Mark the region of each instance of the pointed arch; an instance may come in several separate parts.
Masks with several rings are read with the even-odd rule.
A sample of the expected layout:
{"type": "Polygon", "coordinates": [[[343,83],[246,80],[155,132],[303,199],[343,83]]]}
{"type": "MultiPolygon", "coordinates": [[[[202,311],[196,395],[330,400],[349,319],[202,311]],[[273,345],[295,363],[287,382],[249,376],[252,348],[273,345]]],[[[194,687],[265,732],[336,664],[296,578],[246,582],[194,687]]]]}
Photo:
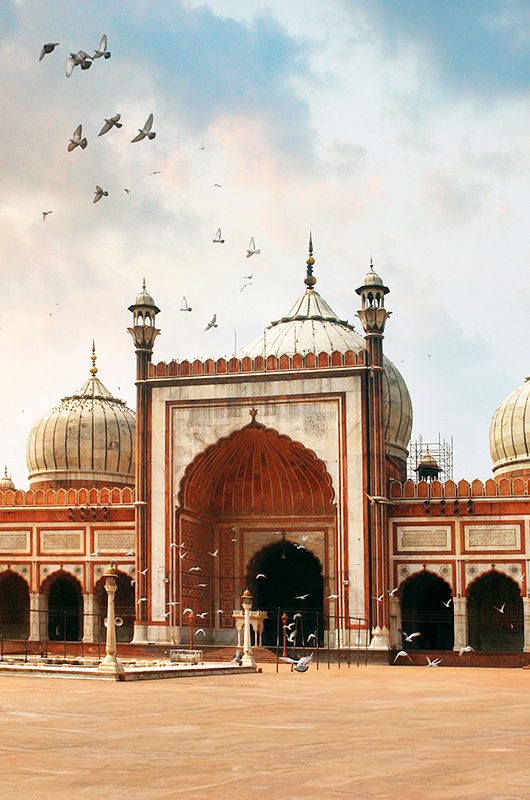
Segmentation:
{"type": "Polygon", "coordinates": [[[419,632],[422,636],[415,637],[411,642],[407,642],[407,647],[421,649],[452,650],[454,642],[453,605],[451,600],[452,592],[451,586],[440,576],[424,568],[407,578],[400,586],[400,590],[402,629],[408,634],[419,632]]]}
{"type": "Polygon", "coordinates": [[[476,650],[497,651],[521,651],[523,647],[523,606],[520,586],[513,578],[502,572],[492,569],[478,575],[468,586],[466,591],[468,600],[468,622],[469,642],[476,650]]]}

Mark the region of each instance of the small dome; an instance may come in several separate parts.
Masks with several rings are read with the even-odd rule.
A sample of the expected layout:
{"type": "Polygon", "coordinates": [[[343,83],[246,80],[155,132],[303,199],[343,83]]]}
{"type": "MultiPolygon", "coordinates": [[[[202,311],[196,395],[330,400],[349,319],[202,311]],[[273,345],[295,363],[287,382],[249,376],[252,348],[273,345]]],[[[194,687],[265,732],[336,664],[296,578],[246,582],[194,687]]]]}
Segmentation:
{"type": "Polygon", "coordinates": [[[133,311],[136,306],[142,306],[149,307],[155,310],[157,314],[160,310],[156,305],[154,300],[151,295],[147,292],[146,287],[145,279],[144,279],[141,291],[137,294],[136,299],[134,304],[129,307],[129,311],[133,311]]]}
{"type": "Polygon", "coordinates": [[[365,276],[362,284],[356,291],[357,294],[361,294],[365,288],[381,288],[386,295],[389,291],[388,287],[385,286],[381,277],[374,271],[373,266],[373,262],[370,258],[370,269],[365,276]]]}
{"type": "Polygon", "coordinates": [[[126,406],[125,402],[114,397],[96,376],[97,370],[94,364],[91,370],[91,376],[75,394],[62,399],[61,403],[36,422],[29,435],[26,454],[30,487],[49,486],[109,486],[132,485],[134,479],[135,413],[126,406]]]}
{"type": "Polygon", "coordinates": [[[526,378],[522,385],[512,392],[496,410],[490,425],[490,452],[493,463],[493,471],[496,476],[512,473],[522,474],[530,472],[530,378],[526,378]]]}
{"type": "Polygon", "coordinates": [[[418,463],[418,467],[428,467],[432,468],[439,469],[437,462],[431,454],[427,450],[427,452],[423,454],[420,458],[418,463]]]}
{"type": "Polygon", "coordinates": [[[7,466],[5,466],[4,472],[4,476],[0,477],[0,490],[4,490],[9,489],[15,490],[15,485],[12,480],[10,475],[8,475],[7,466]]]}
{"type": "MultiPolygon", "coordinates": [[[[341,320],[315,289],[308,288],[285,316],[271,323],[263,335],[239,352],[240,357],[274,356],[325,352],[330,353],[337,351],[343,353],[347,351],[359,352],[365,349],[365,339],[345,320],[341,320]]],[[[395,366],[388,358],[384,357],[385,430],[387,454],[403,459],[407,458],[408,453],[407,449],[412,428],[412,404],[405,381],[395,366]]]]}

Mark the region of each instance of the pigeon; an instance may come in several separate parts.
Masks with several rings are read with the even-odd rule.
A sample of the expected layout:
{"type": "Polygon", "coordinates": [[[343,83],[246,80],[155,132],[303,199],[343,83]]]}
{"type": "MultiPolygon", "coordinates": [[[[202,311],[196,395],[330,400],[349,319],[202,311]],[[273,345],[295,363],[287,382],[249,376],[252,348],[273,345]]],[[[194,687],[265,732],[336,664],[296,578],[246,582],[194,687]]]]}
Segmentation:
{"type": "Polygon", "coordinates": [[[242,275],[243,280],[252,280],[253,276],[252,273],[251,275],[243,276],[242,275]]]}
{"type": "Polygon", "coordinates": [[[204,629],[202,628],[198,628],[195,632],[196,635],[200,633],[202,633],[205,637],[206,635],[206,633],[204,629]]]}
{"type": "Polygon", "coordinates": [[[43,212],[42,213],[42,217],[44,223],[46,221],[46,217],[50,214],[54,212],[52,211],[45,211],[43,212]]]}
{"type": "Polygon", "coordinates": [[[247,249],[247,255],[246,257],[248,258],[255,254],[260,254],[261,250],[260,249],[256,249],[255,244],[254,237],[250,237],[249,245],[247,249]]]}
{"type": "Polygon", "coordinates": [[[287,639],[290,643],[294,643],[297,635],[297,631],[295,629],[290,635],[286,637],[287,639]]]}
{"type": "Polygon", "coordinates": [[[338,599],[339,595],[337,594],[329,594],[331,595],[327,596],[327,599],[338,599]]]}
{"type": "Polygon", "coordinates": [[[124,191],[128,194],[130,194],[130,189],[126,188],[124,188],[124,191]]]}
{"type": "Polygon", "coordinates": [[[313,659],[313,652],[308,656],[304,656],[297,660],[287,657],[280,657],[280,660],[293,665],[295,671],[302,673],[308,671],[309,665],[313,659]]]}
{"type": "Polygon", "coordinates": [[[311,633],[307,638],[306,643],[307,645],[312,639],[316,641],[317,641],[317,636],[315,633],[311,633]]]}
{"type": "Polygon", "coordinates": [[[377,596],[372,596],[372,599],[376,600],[378,602],[382,602],[382,601],[384,597],[384,593],[382,593],[382,594],[376,597],[377,596]]]}
{"type": "Polygon", "coordinates": [[[266,579],[267,577],[266,575],[262,573],[258,573],[256,576],[256,579],[260,579],[261,578],[266,579]]]}
{"type": "Polygon", "coordinates": [[[142,575],[146,575],[148,571],[149,568],[147,566],[145,569],[140,571],[142,575]]]}
{"type": "Polygon", "coordinates": [[[98,185],[96,185],[95,195],[92,203],[96,203],[100,201],[102,197],[107,197],[109,193],[107,192],[109,191],[104,190],[98,185]]]}
{"type": "Polygon", "coordinates": [[[200,150],[204,151],[205,149],[204,143],[202,143],[200,147],[196,148],[199,150],[200,150]]]}
{"type": "Polygon", "coordinates": [[[214,185],[214,187],[218,188],[222,188],[222,185],[217,183],[212,184],[214,185]]]}
{"type": "Polygon", "coordinates": [[[427,659],[427,663],[426,665],[430,667],[438,667],[441,662],[442,664],[442,659],[437,658],[431,661],[430,657],[426,657],[427,659]]]}
{"type": "Polygon", "coordinates": [[[178,548],[178,547],[177,543],[173,542],[170,544],[170,548],[178,548]]]}
{"type": "Polygon", "coordinates": [[[161,171],[159,170],[157,170],[150,173],[149,172],[149,176],[153,176],[159,174],[161,174],[161,171]]]}
{"type": "Polygon", "coordinates": [[[240,293],[244,291],[243,290],[249,286],[253,285],[252,282],[248,282],[244,284],[240,290],[240,293]]]}
{"type": "Polygon", "coordinates": [[[129,549],[125,554],[125,556],[131,556],[135,555],[135,550],[133,549],[129,549]]]}
{"type": "Polygon", "coordinates": [[[143,598],[139,598],[138,603],[139,604],[143,602],[146,602],[147,600],[147,598],[145,597],[141,597],[143,598]]]}
{"type": "Polygon", "coordinates": [[[187,300],[186,296],[183,296],[180,311],[187,311],[191,312],[193,308],[189,306],[187,300]]]}
{"type": "Polygon", "coordinates": [[[89,557],[96,557],[100,555],[100,551],[99,548],[94,551],[94,552],[89,554],[89,557]]]}
{"type": "Polygon", "coordinates": [[[190,608],[185,608],[182,613],[188,613],[189,615],[193,614],[193,610],[190,608]]]}
{"type": "Polygon", "coordinates": [[[44,56],[48,54],[52,53],[55,48],[55,47],[59,45],[59,43],[47,43],[43,45],[39,58],[39,61],[43,60],[44,56]]]}
{"type": "Polygon", "coordinates": [[[394,659],[393,663],[396,663],[397,660],[402,657],[406,657],[410,659],[408,660],[412,660],[407,652],[403,650],[400,650],[396,655],[394,659]]]}
{"type": "Polygon", "coordinates": [[[131,141],[131,143],[137,142],[142,140],[146,137],[151,140],[155,138],[156,133],[151,131],[154,119],[153,114],[151,113],[145,123],[143,129],[138,129],[138,134],[131,141]]]}
{"type": "Polygon", "coordinates": [[[219,552],[219,548],[218,548],[212,552],[209,552],[208,550],[208,554],[214,557],[217,557],[219,552]]]}
{"type": "Polygon", "coordinates": [[[395,588],[391,590],[387,590],[389,595],[393,597],[397,591],[398,591],[399,587],[395,587],[395,588]]]}
{"type": "Polygon", "coordinates": [[[200,566],[195,566],[190,568],[189,572],[197,572],[202,571],[200,566]]]}
{"type": "Polygon", "coordinates": [[[241,666],[242,661],[242,657],[243,653],[241,648],[238,648],[235,653],[232,659],[232,662],[234,662],[241,666]]]}
{"type": "Polygon", "coordinates": [[[80,50],[78,53],[70,53],[70,55],[66,62],[66,77],[70,77],[75,66],[80,66],[84,70],[89,69],[92,64],[92,57],[88,55],[85,51],[80,50]]]}
{"type": "Polygon", "coordinates": [[[302,549],[308,549],[302,544],[295,544],[295,548],[299,550],[302,549]]]}
{"type": "Polygon", "coordinates": [[[113,127],[120,128],[123,126],[119,121],[121,117],[119,113],[110,118],[105,118],[105,123],[98,134],[98,136],[102,136],[113,128],[113,127]]]}
{"type": "Polygon", "coordinates": [[[506,603],[503,603],[501,607],[500,608],[495,606],[492,607],[500,613],[500,614],[504,614],[504,611],[506,603]]]}
{"type": "Polygon", "coordinates": [[[213,240],[214,243],[224,243],[225,241],[222,237],[221,228],[219,227],[216,232],[215,236],[213,240]]]}
{"type": "Polygon", "coordinates": [[[309,593],[301,595],[298,596],[296,596],[292,599],[305,600],[309,595],[309,593]]]}
{"type": "Polygon", "coordinates": [[[452,601],[452,597],[451,597],[446,601],[441,601],[442,604],[447,608],[448,608],[452,601]]]}
{"type": "Polygon", "coordinates": [[[196,616],[202,619],[203,619],[207,616],[209,612],[207,611],[197,614],[196,616]]]}
{"type": "Polygon", "coordinates": [[[416,638],[422,635],[421,632],[416,632],[412,633],[408,636],[405,631],[402,631],[403,634],[405,638],[405,641],[410,642],[412,642],[414,638],[416,638]]]}
{"type": "Polygon", "coordinates": [[[465,645],[467,646],[462,646],[459,650],[459,654],[460,658],[464,653],[474,652],[474,648],[469,645],[465,645]]]}
{"type": "Polygon", "coordinates": [[[87,146],[87,141],[86,137],[82,137],[82,125],[80,124],[75,130],[70,140],[67,148],[69,152],[72,152],[75,148],[79,146],[84,150],[87,146]]]}
{"type": "Polygon", "coordinates": [[[94,53],[93,60],[98,58],[103,57],[107,59],[111,57],[111,53],[107,49],[107,36],[104,34],[101,39],[98,49],[94,53]]]}
{"type": "Polygon", "coordinates": [[[207,331],[211,328],[217,328],[218,326],[216,322],[216,314],[214,314],[211,320],[207,325],[205,329],[205,331],[207,331]]]}

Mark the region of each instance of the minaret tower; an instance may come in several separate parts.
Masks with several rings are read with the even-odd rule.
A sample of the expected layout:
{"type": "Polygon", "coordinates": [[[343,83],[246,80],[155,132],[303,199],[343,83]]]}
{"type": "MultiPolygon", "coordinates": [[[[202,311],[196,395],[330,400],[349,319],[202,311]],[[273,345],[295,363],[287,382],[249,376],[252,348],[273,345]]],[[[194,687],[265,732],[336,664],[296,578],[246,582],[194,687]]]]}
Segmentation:
{"type": "Polygon", "coordinates": [[[148,637],[149,599],[151,595],[149,588],[149,545],[148,526],[149,514],[147,490],[148,448],[150,433],[148,407],[148,366],[151,360],[154,342],[160,330],[155,327],[156,317],[160,310],[156,305],[152,297],[147,293],[144,279],[141,293],[137,295],[135,303],[128,308],[133,313],[133,326],[127,329],[133,338],[136,355],[136,423],[135,504],[136,508],[135,521],[136,565],[136,613],[135,617],[134,642],[146,642],[148,637]]]}
{"type": "Polygon", "coordinates": [[[386,649],[390,648],[389,625],[389,566],[387,508],[386,497],[387,479],[385,449],[385,432],[383,378],[383,339],[386,322],[391,313],[384,308],[384,297],[389,291],[378,274],[374,271],[372,259],[370,259],[370,269],[356,293],[361,296],[361,308],[358,312],[365,334],[366,349],[368,354],[368,470],[369,501],[368,510],[370,558],[370,593],[372,608],[372,639],[370,647],[377,649],[386,649]]]}

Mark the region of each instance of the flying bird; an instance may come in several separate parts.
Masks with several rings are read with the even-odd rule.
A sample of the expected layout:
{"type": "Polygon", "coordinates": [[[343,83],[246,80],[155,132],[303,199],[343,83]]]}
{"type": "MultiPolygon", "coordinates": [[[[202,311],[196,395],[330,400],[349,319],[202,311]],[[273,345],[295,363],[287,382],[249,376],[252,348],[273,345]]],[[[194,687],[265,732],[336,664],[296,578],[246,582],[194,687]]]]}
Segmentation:
{"type": "Polygon", "coordinates": [[[214,187],[218,188],[222,188],[222,185],[217,183],[214,183],[214,187]]]}
{"type": "Polygon", "coordinates": [[[255,254],[260,254],[261,250],[260,249],[256,249],[255,244],[254,237],[250,237],[249,245],[247,249],[247,253],[246,257],[248,258],[255,254]]]}
{"type": "Polygon", "coordinates": [[[95,50],[93,58],[96,59],[102,57],[108,60],[111,56],[111,53],[107,49],[107,36],[104,34],[101,39],[98,49],[95,50]]]}
{"type": "Polygon", "coordinates": [[[202,619],[203,619],[207,616],[209,612],[207,611],[197,614],[196,616],[202,619]]]}
{"type": "Polygon", "coordinates": [[[204,143],[202,143],[200,147],[196,148],[199,150],[203,150],[204,152],[205,148],[204,143]]]}
{"type": "Polygon", "coordinates": [[[295,544],[295,548],[299,550],[302,549],[308,549],[302,544],[295,544]]]}
{"type": "Polygon", "coordinates": [[[211,320],[207,325],[205,329],[205,331],[207,331],[211,328],[217,328],[218,326],[216,322],[216,314],[214,314],[211,320]]]}
{"type": "Polygon", "coordinates": [[[394,659],[393,663],[396,663],[397,660],[402,657],[407,657],[410,661],[412,660],[407,652],[403,650],[400,650],[396,655],[394,659]]]}
{"type": "Polygon", "coordinates": [[[92,203],[96,203],[100,201],[102,197],[107,197],[109,193],[107,192],[109,191],[104,190],[98,185],[96,185],[95,195],[92,203]]]}
{"type": "Polygon", "coordinates": [[[80,124],[75,130],[70,140],[67,148],[69,152],[72,152],[75,148],[79,146],[83,149],[85,149],[88,143],[86,138],[82,136],[82,125],[80,124]]]}
{"type": "Polygon", "coordinates": [[[151,131],[154,119],[152,112],[146,121],[143,128],[138,129],[138,134],[131,141],[131,143],[137,142],[142,140],[146,137],[151,140],[156,137],[156,133],[151,131]]]}
{"type": "Polygon", "coordinates": [[[244,284],[240,290],[240,293],[246,288],[249,286],[253,285],[252,282],[248,282],[244,284]]]}
{"type": "Polygon", "coordinates": [[[195,631],[195,635],[196,634],[202,633],[205,637],[206,635],[206,633],[204,629],[203,628],[199,628],[195,631]]]}
{"type": "Polygon", "coordinates": [[[89,557],[96,557],[100,555],[100,551],[99,548],[94,551],[94,552],[89,554],[89,557]]]}
{"type": "Polygon", "coordinates": [[[39,61],[43,60],[44,56],[48,54],[52,53],[55,48],[55,47],[59,45],[59,43],[47,43],[43,45],[39,58],[39,61]]]}
{"type": "Polygon", "coordinates": [[[120,128],[124,125],[119,121],[122,115],[118,113],[113,116],[114,117],[109,118],[105,118],[105,123],[98,134],[98,136],[102,136],[112,129],[113,127],[120,128]]]}
{"type": "Polygon", "coordinates": [[[292,658],[286,657],[280,657],[280,660],[293,665],[295,671],[302,673],[308,671],[309,665],[313,659],[313,654],[307,655],[309,656],[304,656],[297,660],[292,658]]]}
{"type": "Polygon", "coordinates": [[[405,638],[405,641],[412,642],[414,638],[416,638],[422,635],[421,632],[416,632],[412,633],[408,636],[405,631],[402,631],[403,634],[405,638]]]}
{"type": "Polygon", "coordinates": [[[427,655],[427,663],[426,665],[430,667],[438,667],[441,662],[442,664],[442,659],[437,658],[431,661],[431,660],[427,655]]]}
{"type": "Polygon", "coordinates": [[[130,194],[130,189],[126,188],[124,188],[124,191],[128,194],[130,194]]]}
{"type": "Polygon", "coordinates": [[[80,50],[78,53],[70,53],[70,55],[66,62],[66,77],[70,77],[75,66],[80,66],[83,71],[90,68],[92,64],[92,57],[88,55],[85,51],[80,50]]]}
{"type": "Polygon", "coordinates": [[[150,173],[149,172],[149,176],[153,176],[159,174],[161,174],[161,171],[159,170],[157,170],[150,173]]]}
{"type": "Polygon", "coordinates": [[[208,554],[214,557],[217,557],[219,552],[219,547],[212,552],[209,552],[208,550],[208,554]]]}
{"type": "Polygon", "coordinates": [[[327,596],[327,599],[338,599],[339,595],[337,594],[329,594],[331,595],[327,596]]]}
{"type": "Polygon", "coordinates": [[[381,595],[377,596],[372,596],[372,599],[376,600],[378,602],[382,602],[382,601],[384,598],[384,591],[381,595]]]}
{"type": "Polygon", "coordinates": [[[222,234],[220,226],[216,232],[215,236],[213,240],[214,243],[223,243],[226,241],[222,238],[222,234]]]}
{"type": "Polygon", "coordinates": [[[127,556],[131,556],[135,555],[135,551],[134,549],[130,549],[123,555],[127,556]]]}
{"type": "Polygon", "coordinates": [[[441,602],[446,608],[450,608],[449,607],[452,602],[452,597],[451,597],[446,601],[441,601],[441,602]]]}
{"type": "Polygon", "coordinates": [[[389,596],[394,596],[397,591],[398,591],[399,587],[395,587],[394,589],[388,591],[389,596]]]}
{"type": "Polygon", "coordinates": [[[474,652],[474,648],[469,645],[465,645],[467,646],[462,646],[459,650],[459,654],[460,658],[464,653],[474,652]]]}
{"type": "Polygon", "coordinates": [[[146,602],[147,600],[147,598],[145,597],[141,597],[143,598],[139,598],[138,603],[139,604],[143,602],[146,602]]]}
{"type": "Polygon", "coordinates": [[[247,276],[242,276],[243,280],[252,280],[253,276],[252,274],[247,276]]]}
{"type": "Polygon", "coordinates": [[[307,638],[306,643],[307,645],[312,639],[316,641],[317,641],[317,636],[315,633],[311,633],[307,638]]]}
{"type": "Polygon", "coordinates": [[[193,308],[189,306],[187,300],[186,296],[183,296],[180,311],[187,311],[191,312],[193,308]]]}
{"type": "Polygon", "coordinates": [[[50,214],[54,212],[52,211],[43,211],[42,214],[42,218],[44,223],[46,221],[46,217],[50,214]]]}
{"type": "Polygon", "coordinates": [[[504,602],[501,606],[500,608],[495,606],[492,607],[500,613],[500,614],[504,614],[504,611],[506,603],[504,602]]]}
{"type": "Polygon", "coordinates": [[[200,566],[194,566],[190,568],[189,572],[197,572],[202,571],[200,566]]]}
{"type": "Polygon", "coordinates": [[[185,608],[182,613],[184,613],[193,614],[193,610],[190,608],[185,608]]]}
{"type": "Polygon", "coordinates": [[[305,600],[309,595],[309,593],[301,595],[298,596],[296,596],[292,599],[305,600]]]}
{"type": "Polygon", "coordinates": [[[256,576],[256,579],[260,579],[261,578],[266,579],[267,577],[266,575],[262,573],[258,573],[256,576]]]}

